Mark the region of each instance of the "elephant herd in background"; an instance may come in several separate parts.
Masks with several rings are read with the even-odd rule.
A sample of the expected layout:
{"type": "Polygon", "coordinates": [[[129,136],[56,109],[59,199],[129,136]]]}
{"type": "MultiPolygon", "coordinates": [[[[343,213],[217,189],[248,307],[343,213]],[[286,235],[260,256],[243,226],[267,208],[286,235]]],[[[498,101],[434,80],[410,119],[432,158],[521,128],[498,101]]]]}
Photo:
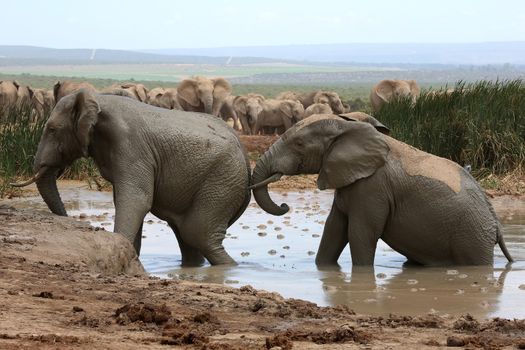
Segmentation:
{"type": "MultiPolygon", "coordinates": [[[[239,96],[232,95],[232,86],[225,78],[209,78],[198,76],[182,80],[177,87],[169,88],[157,87],[149,90],[142,84],[133,83],[115,84],[99,91],[88,82],[59,81],[54,85],[52,90],[38,89],[22,85],[15,81],[0,81],[0,107],[26,104],[30,103],[34,111],[35,118],[41,118],[49,113],[56,103],[63,97],[80,89],[107,94],[125,96],[148,104],[167,109],[208,113],[226,120],[233,119],[233,128],[247,135],[270,134],[281,134],[299,121],[314,114],[339,114],[351,112],[351,108],[344,104],[336,92],[321,90],[304,93],[289,91],[282,92],[274,98],[265,98],[262,94],[251,93],[239,96]]],[[[370,95],[370,104],[373,112],[378,112],[384,104],[395,98],[410,97],[414,100],[420,95],[420,88],[414,80],[383,80],[372,88],[370,95]]]]}

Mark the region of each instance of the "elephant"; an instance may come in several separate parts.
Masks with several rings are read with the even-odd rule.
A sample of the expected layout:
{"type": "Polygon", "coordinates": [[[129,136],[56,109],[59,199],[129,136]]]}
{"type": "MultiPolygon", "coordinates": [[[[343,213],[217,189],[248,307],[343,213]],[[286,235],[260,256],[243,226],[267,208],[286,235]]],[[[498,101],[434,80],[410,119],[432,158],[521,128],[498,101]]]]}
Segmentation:
{"type": "Polygon", "coordinates": [[[151,104],[151,105],[167,109],[183,110],[179,103],[177,99],[177,88],[154,88],[148,92],[147,103],[151,104]]]}
{"type": "Polygon", "coordinates": [[[326,104],[331,108],[334,113],[339,114],[344,113],[345,111],[343,104],[339,96],[336,92],[320,90],[306,93],[298,93],[290,91],[286,91],[279,94],[276,98],[286,100],[296,100],[301,102],[304,108],[307,108],[313,104],[317,103],[326,104]]]}
{"type": "Polygon", "coordinates": [[[123,89],[129,92],[131,97],[141,102],[142,102],[146,103],[148,98],[148,91],[146,87],[142,84],[128,83],[124,83],[122,84],[115,84],[111,86],[105,90],[102,91],[105,92],[110,92],[111,94],[111,90],[117,89],[123,89]]]}
{"type": "Polygon", "coordinates": [[[290,128],[294,124],[303,119],[304,115],[304,108],[299,101],[289,100],[266,99],[263,103],[263,109],[259,114],[253,128],[253,134],[257,135],[261,130],[266,134],[274,133],[281,134],[290,128]]]}
{"type": "Polygon", "coordinates": [[[233,128],[238,131],[242,130],[239,126],[239,120],[236,112],[233,105],[234,101],[237,96],[230,95],[228,96],[227,96],[219,112],[219,117],[223,119],[226,123],[231,118],[233,121],[233,128]]]}
{"type": "Polygon", "coordinates": [[[243,134],[250,135],[255,133],[255,125],[257,121],[259,115],[263,109],[263,105],[265,101],[265,96],[258,94],[251,93],[246,95],[236,97],[233,102],[233,107],[236,114],[241,124],[242,128],[243,134]]]}
{"type": "Polygon", "coordinates": [[[54,99],[56,104],[63,97],[72,93],[80,89],[86,89],[93,92],[98,92],[94,86],[87,82],[62,81],[57,81],[54,85],[53,89],[54,99]]]}
{"type": "Polygon", "coordinates": [[[45,126],[34,161],[34,176],[25,182],[12,185],[24,186],[35,181],[43,199],[54,214],[66,216],[67,214],[57,189],[56,178],[67,166],[80,157],[92,157],[103,177],[112,184],[115,208],[115,232],[121,233],[131,241],[140,255],[143,219],[148,212],[167,222],[173,230],[181,249],[183,265],[201,265],[205,257],[212,265],[223,264],[236,264],[221,245],[227,229],[243,213],[250,201],[250,167],[247,155],[236,133],[220,119],[201,113],[168,110],[149,105],[123,96],[97,94],[84,88],[59,100],[45,126]]]}
{"type": "Polygon", "coordinates": [[[202,112],[216,116],[218,116],[221,108],[227,96],[231,94],[232,88],[229,82],[222,78],[217,78],[209,79],[205,77],[198,76],[193,78],[184,80],[177,86],[177,98],[179,103],[185,111],[189,111],[202,112]]]}
{"type": "Polygon", "coordinates": [[[513,261],[505,245],[500,224],[492,207],[483,190],[475,180],[464,168],[449,160],[426,153],[379,132],[371,124],[334,115],[314,115],[299,122],[291,128],[260,157],[253,171],[251,187],[256,201],[262,209],[274,215],[284,215],[289,209],[285,203],[279,206],[272,201],[268,193],[267,183],[276,181],[283,175],[318,174],[317,185],[320,190],[336,189],[331,211],[326,221],[316,260],[317,265],[337,266],[337,261],[345,246],[349,244],[353,265],[373,265],[376,245],[380,238],[393,249],[406,257],[411,262],[423,265],[487,265],[493,263],[494,245],[498,244],[508,260],[513,261]]]}
{"type": "Polygon", "coordinates": [[[55,103],[53,91],[45,89],[37,89],[29,88],[31,92],[32,97],[31,98],[31,104],[36,117],[36,119],[40,119],[46,116],[50,113],[53,108],[55,103]]]}
{"type": "Polygon", "coordinates": [[[317,114],[332,114],[333,112],[329,105],[328,104],[318,103],[314,103],[305,109],[304,115],[304,119],[312,115],[317,114]]]}
{"type": "Polygon", "coordinates": [[[32,91],[26,86],[21,85],[16,81],[0,81],[0,108],[3,108],[15,106],[20,106],[25,104],[29,104],[32,96],[32,91]]]}
{"type": "Polygon", "coordinates": [[[396,98],[405,97],[410,97],[414,103],[421,91],[419,86],[415,80],[382,80],[371,89],[370,96],[370,101],[372,109],[375,113],[379,112],[383,105],[396,98]]]}

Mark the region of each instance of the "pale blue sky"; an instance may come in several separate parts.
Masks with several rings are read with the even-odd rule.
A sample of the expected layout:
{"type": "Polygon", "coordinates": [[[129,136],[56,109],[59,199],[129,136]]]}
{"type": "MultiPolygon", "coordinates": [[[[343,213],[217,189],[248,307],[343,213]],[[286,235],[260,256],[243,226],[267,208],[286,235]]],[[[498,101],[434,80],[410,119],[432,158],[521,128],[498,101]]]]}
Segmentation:
{"type": "Polygon", "coordinates": [[[159,48],[190,48],[236,46],[348,43],[365,42],[378,43],[518,41],[525,41],[525,0],[441,0],[437,1],[411,0],[324,0],[320,1],[296,0],[262,0],[258,1],[240,0],[129,0],[125,1],[107,0],[25,0],[21,1],[1,0],[3,34],[0,38],[0,45],[29,45],[62,48],[150,49],[159,48]]]}

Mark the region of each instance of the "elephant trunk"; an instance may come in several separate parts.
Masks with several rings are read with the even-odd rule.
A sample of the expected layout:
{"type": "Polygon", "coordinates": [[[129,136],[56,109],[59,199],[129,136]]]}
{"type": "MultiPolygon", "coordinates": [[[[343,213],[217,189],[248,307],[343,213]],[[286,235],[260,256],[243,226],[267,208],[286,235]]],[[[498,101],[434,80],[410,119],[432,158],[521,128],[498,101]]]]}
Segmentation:
{"type": "Polygon", "coordinates": [[[67,214],[57,188],[56,180],[59,169],[57,168],[49,168],[36,182],[37,187],[40,194],[44,200],[50,210],[55,214],[61,216],[67,216],[67,214]]]}
{"type": "Polygon", "coordinates": [[[205,95],[203,99],[204,106],[205,110],[205,113],[209,114],[213,114],[213,95],[210,93],[209,95],[205,95]]]}
{"type": "Polygon", "coordinates": [[[260,207],[267,212],[273,215],[283,215],[289,211],[289,207],[284,203],[280,206],[273,202],[268,193],[268,183],[276,181],[282,176],[282,173],[278,173],[272,172],[270,166],[275,150],[275,144],[258,160],[252,176],[252,182],[254,185],[250,188],[252,188],[255,200],[260,207]]]}

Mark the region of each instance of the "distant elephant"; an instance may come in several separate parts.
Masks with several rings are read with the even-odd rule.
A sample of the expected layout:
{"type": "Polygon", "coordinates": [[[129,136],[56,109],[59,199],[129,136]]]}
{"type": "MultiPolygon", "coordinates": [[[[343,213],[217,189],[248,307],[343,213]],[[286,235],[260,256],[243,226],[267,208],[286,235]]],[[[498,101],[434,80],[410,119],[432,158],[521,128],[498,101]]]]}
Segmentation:
{"type": "Polygon", "coordinates": [[[265,99],[263,95],[251,93],[246,95],[236,97],[233,102],[233,107],[238,117],[242,127],[243,134],[248,135],[254,134],[255,130],[255,125],[257,121],[259,114],[262,112],[265,99]]]}
{"type": "Polygon", "coordinates": [[[303,119],[304,115],[304,108],[299,101],[288,100],[266,99],[263,103],[263,109],[259,114],[253,130],[253,134],[256,135],[260,132],[267,134],[276,133],[281,134],[290,128],[294,124],[303,119]]]}
{"type": "Polygon", "coordinates": [[[238,131],[240,130],[238,117],[233,105],[234,101],[237,96],[236,96],[231,95],[227,96],[219,112],[219,117],[223,119],[226,123],[230,119],[234,120],[233,121],[233,128],[238,131]]]}
{"type": "Polygon", "coordinates": [[[13,185],[24,186],[36,181],[39,192],[52,212],[63,217],[67,215],[57,189],[56,178],[67,166],[80,157],[92,157],[102,176],[113,185],[115,212],[115,231],[123,234],[133,243],[138,255],[140,252],[143,220],[148,211],[166,221],[174,231],[180,246],[183,265],[200,265],[205,257],[211,264],[235,264],[234,260],[226,252],[222,244],[227,229],[245,210],[250,200],[250,166],[246,153],[236,133],[221,120],[204,114],[164,110],[126,97],[96,94],[84,89],[60,99],[45,126],[34,161],[34,175],[29,181],[13,185]]]}
{"type": "Polygon", "coordinates": [[[373,111],[377,113],[381,109],[384,104],[389,102],[394,99],[402,97],[411,97],[412,101],[414,102],[420,94],[420,88],[415,80],[383,80],[373,87],[370,93],[370,101],[373,111]]]}
{"type": "Polygon", "coordinates": [[[148,95],[148,91],[146,87],[142,84],[128,83],[124,83],[122,84],[115,84],[111,86],[105,90],[102,91],[105,92],[109,92],[113,89],[123,89],[131,93],[131,96],[137,100],[146,103],[147,101],[148,95]]]}
{"type": "Polygon", "coordinates": [[[55,104],[54,98],[53,91],[45,89],[34,89],[30,88],[32,97],[31,98],[31,104],[33,108],[34,113],[36,114],[36,118],[39,119],[49,115],[55,104]]]}
{"type": "Polygon", "coordinates": [[[315,103],[306,108],[304,114],[304,118],[306,118],[312,115],[317,114],[332,114],[333,112],[329,105],[327,104],[319,103],[315,103]]]}
{"type": "Polygon", "coordinates": [[[349,243],[353,265],[373,265],[377,241],[381,239],[412,262],[425,265],[484,265],[493,263],[494,246],[497,242],[508,260],[513,261],[503,241],[501,226],[482,188],[464,168],[449,160],[426,153],[378,132],[372,125],[364,122],[348,120],[334,115],[315,115],[303,120],[291,128],[260,157],[253,172],[252,180],[255,199],[261,208],[274,215],[284,215],[289,209],[286,204],[276,205],[269,196],[267,184],[278,180],[282,175],[319,174],[317,182],[319,190],[336,189],[333,205],[327,220],[316,258],[317,265],[335,265],[345,246],[349,243]]]}
{"type": "Polygon", "coordinates": [[[276,98],[286,100],[297,100],[301,102],[304,108],[307,108],[313,104],[319,103],[329,105],[332,111],[337,114],[344,113],[345,111],[343,104],[339,96],[336,92],[320,90],[306,93],[298,93],[290,91],[286,91],[279,94],[276,98]]]}
{"type": "Polygon", "coordinates": [[[16,81],[0,81],[0,109],[12,106],[18,106],[30,103],[32,91],[26,86],[21,85],[16,81]]]}
{"type": "Polygon", "coordinates": [[[57,81],[53,88],[54,99],[56,104],[63,97],[72,93],[80,89],[86,89],[92,92],[98,92],[94,86],[87,82],[61,81],[63,82],[57,81]]]}
{"type": "Polygon", "coordinates": [[[183,110],[179,103],[177,99],[177,88],[154,88],[148,92],[147,103],[155,106],[168,109],[183,110]]]}
{"type": "Polygon", "coordinates": [[[177,87],[177,96],[179,103],[185,111],[189,111],[202,112],[218,116],[221,108],[227,96],[231,95],[232,89],[230,83],[223,78],[217,78],[209,79],[205,77],[198,76],[198,77],[183,80],[177,87]]]}

